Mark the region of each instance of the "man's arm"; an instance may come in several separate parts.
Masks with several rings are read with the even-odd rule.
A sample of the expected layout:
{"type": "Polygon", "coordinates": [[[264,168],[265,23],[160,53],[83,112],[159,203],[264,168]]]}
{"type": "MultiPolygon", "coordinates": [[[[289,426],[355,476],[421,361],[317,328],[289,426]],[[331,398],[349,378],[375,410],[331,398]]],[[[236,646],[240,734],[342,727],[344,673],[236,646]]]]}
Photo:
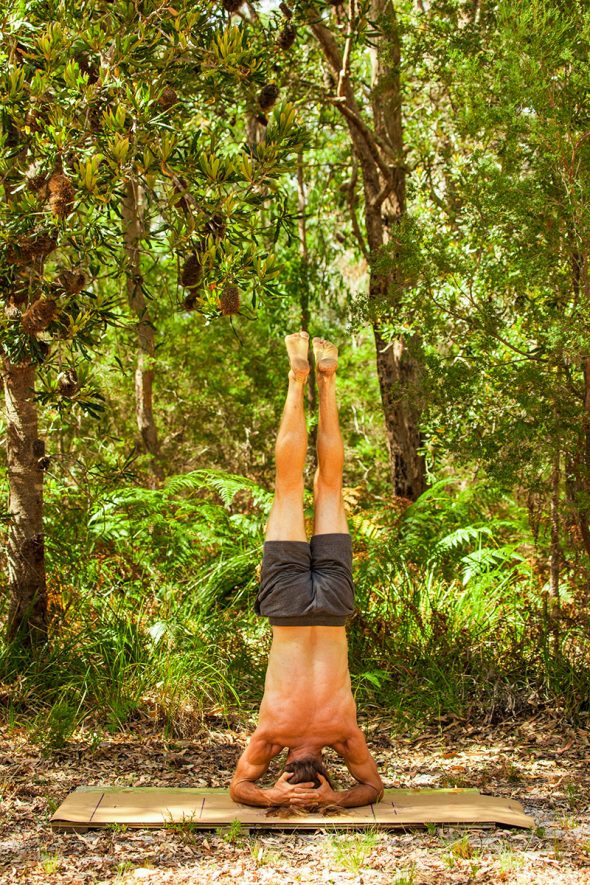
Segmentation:
{"type": "Polygon", "coordinates": [[[265,773],[271,759],[281,751],[282,747],[260,737],[254,732],[247,747],[239,759],[230,787],[230,795],[233,801],[260,807],[268,807],[274,803],[270,801],[269,790],[262,789],[256,785],[255,781],[265,773]]]}
{"type": "Polygon", "coordinates": [[[313,787],[313,783],[290,785],[289,780],[292,772],[284,772],[273,787],[265,789],[258,787],[255,782],[259,778],[265,773],[272,758],[280,753],[283,747],[268,741],[254,733],[247,748],[239,759],[230,787],[230,795],[233,801],[259,807],[267,807],[292,804],[292,800],[307,788],[313,787]]]}
{"type": "Polygon", "coordinates": [[[354,807],[367,804],[377,803],[382,799],[384,790],[382,781],[375,762],[368,749],[364,735],[358,727],[353,735],[334,747],[343,758],[351,774],[359,782],[348,791],[342,791],[338,804],[344,807],[354,807]]]}

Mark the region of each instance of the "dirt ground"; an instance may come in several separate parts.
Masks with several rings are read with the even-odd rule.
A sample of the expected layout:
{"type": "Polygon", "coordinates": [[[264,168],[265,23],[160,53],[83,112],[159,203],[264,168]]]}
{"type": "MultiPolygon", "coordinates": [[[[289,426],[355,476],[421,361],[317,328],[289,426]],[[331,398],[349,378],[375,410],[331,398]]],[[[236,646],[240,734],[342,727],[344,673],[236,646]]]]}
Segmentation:
{"type": "Polygon", "coordinates": [[[590,731],[543,715],[531,720],[479,727],[456,721],[440,721],[421,735],[399,735],[386,720],[364,726],[387,787],[475,786],[484,792],[517,799],[537,823],[534,831],[487,828],[429,827],[425,830],[339,833],[329,826],[318,832],[203,832],[181,827],[161,830],[128,830],[118,827],[79,833],[53,833],[47,821],[69,791],[80,785],[226,786],[249,732],[243,727],[228,728],[223,720],[210,717],[201,733],[191,740],[173,740],[145,730],[100,739],[84,733],[61,750],[45,753],[18,728],[0,727],[0,883],[174,883],[349,883],[415,885],[438,883],[590,883],[590,731]]]}

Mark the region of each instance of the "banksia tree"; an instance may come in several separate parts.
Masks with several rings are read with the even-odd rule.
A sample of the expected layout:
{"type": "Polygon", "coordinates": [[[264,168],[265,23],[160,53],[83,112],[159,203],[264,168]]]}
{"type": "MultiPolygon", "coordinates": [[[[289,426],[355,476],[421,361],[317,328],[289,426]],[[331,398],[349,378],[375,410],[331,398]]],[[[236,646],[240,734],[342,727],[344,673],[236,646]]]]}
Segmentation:
{"type": "Polygon", "coordinates": [[[228,103],[241,113],[269,80],[266,57],[245,27],[229,24],[224,10],[235,12],[242,4],[228,0],[216,7],[180,1],[173,11],[148,0],[132,16],[125,0],[78,9],[52,0],[43,5],[26,0],[3,19],[4,37],[0,50],[0,86],[2,142],[7,148],[0,172],[5,198],[0,206],[0,277],[3,281],[4,308],[0,313],[0,347],[9,432],[7,436],[10,489],[8,539],[10,603],[7,634],[30,646],[45,641],[47,634],[47,600],[44,557],[42,469],[32,450],[38,445],[38,407],[58,397],[60,409],[82,409],[97,416],[103,401],[59,369],[64,361],[89,360],[104,327],[115,320],[114,306],[124,292],[137,327],[138,357],[135,380],[142,429],[154,426],[147,383],[153,374],[155,322],[149,311],[157,308],[157,288],[148,302],[144,292],[150,284],[142,256],[150,247],[182,258],[184,283],[193,308],[214,319],[221,312],[215,293],[229,275],[252,301],[273,290],[278,271],[272,255],[254,249],[252,243],[267,222],[258,210],[280,193],[279,177],[292,166],[303,137],[292,108],[284,105],[273,113],[264,151],[257,157],[234,147],[244,141],[226,122],[228,103]],[[44,387],[36,392],[37,367],[43,365],[44,387]],[[52,372],[62,374],[55,385],[44,384],[52,372]],[[205,113],[209,138],[200,140],[205,113]],[[151,216],[159,218],[157,233],[151,231],[151,216]],[[97,275],[110,282],[96,285],[97,275]]]}

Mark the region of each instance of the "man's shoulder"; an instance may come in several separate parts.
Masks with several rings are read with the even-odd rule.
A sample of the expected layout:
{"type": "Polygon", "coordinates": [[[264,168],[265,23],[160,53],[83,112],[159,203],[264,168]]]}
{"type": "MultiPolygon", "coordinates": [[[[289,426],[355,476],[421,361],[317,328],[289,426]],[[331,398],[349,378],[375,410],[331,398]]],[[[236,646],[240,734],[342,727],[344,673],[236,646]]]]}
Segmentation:
{"type": "Polygon", "coordinates": [[[264,726],[259,726],[253,733],[249,739],[248,748],[251,752],[262,753],[269,753],[276,756],[285,746],[283,742],[277,740],[277,737],[272,730],[264,726]]]}
{"type": "Polygon", "coordinates": [[[339,755],[346,759],[358,759],[359,762],[366,757],[369,753],[365,737],[359,726],[355,724],[356,725],[345,732],[340,739],[332,743],[331,746],[339,755]]]}

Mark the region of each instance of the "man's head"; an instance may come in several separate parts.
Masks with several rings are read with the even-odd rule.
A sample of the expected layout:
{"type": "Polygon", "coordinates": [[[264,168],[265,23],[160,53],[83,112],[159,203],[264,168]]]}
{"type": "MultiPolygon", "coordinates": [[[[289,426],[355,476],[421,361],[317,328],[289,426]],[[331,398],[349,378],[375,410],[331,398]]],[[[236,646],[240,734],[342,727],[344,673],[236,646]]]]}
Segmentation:
{"type": "Polygon", "coordinates": [[[314,786],[318,788],[322,785],[318,776],[320,773],[327,781],[331,788],[332,786],[328,773],[321,756],[310,756],[305,756],[289,761],[285,764],[284,771],[293,773],[289,780],[290,784],[313,782],[314,786]]]}

